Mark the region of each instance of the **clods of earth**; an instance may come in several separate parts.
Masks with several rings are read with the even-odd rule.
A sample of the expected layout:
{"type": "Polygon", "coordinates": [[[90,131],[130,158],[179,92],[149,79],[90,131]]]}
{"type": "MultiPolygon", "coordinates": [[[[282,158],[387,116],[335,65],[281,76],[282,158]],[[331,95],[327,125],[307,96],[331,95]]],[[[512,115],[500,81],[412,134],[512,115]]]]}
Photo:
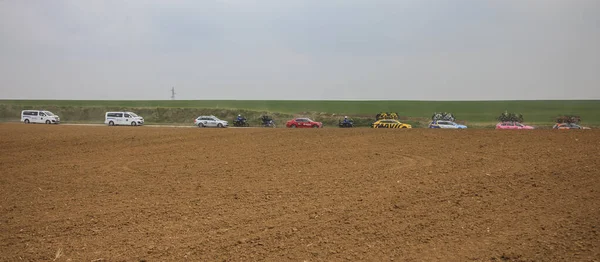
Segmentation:
{"type": "Polygon", "coordinates": [[[0,124],[0,261],[217,261],[338,261],[592,261],[600,257],[600,133],[596,130],[476,130],[288,129],[280,128],[216,129],[0,124]]]}

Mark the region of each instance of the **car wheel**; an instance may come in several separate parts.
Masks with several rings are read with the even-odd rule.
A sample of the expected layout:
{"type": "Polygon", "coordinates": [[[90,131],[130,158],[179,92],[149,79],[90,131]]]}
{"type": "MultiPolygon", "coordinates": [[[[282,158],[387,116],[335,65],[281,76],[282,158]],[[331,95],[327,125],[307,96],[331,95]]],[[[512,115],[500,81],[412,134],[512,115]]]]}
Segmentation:
{"type": "Polygon", "coordinates": [[[111,120],[108,124],[110,125],[108,126],[114,126],[114,122],[112,121],[111,120]]]}
{"type": "Polygon", "coordinates": [[[200,128],[201,128],[205,127],[203,123],[199,123],[198,126],[200,128]]]}
{"type": "Polygon", "coordinates": [[[138,124],[135,122],[131,122],[131,126],[135,126],[138,124]]]}
{"type": "Polygon", "coordinates": [[[25,119],[24,122],[25,124],[29,124],[30,122],[30,120],[29,119],[25,119]]]}
{"type": "Polygon", "coordinates": [[[312,128],[318,128],[318,125],[313,125],[312,128]]]}
{"type": "Polygon", "coordinates": [[[217,127],[222,128],[223,126],[220,122],[217,126],[217,127]]]}
{"type": "Polygon", "coordinates": [[[50,120],[45,120],[47,121],[44,123],[49,124],[51,123],[50,120]]]}
{"type": "Polygon", "coordinates": [[[408,128],[406,126],[402,126],[401,128],[408,128]]]}
{"type": "Polygon", "coordinates": [[[296,125],[291,125],[291,128],[296,128],[296,125]]]}

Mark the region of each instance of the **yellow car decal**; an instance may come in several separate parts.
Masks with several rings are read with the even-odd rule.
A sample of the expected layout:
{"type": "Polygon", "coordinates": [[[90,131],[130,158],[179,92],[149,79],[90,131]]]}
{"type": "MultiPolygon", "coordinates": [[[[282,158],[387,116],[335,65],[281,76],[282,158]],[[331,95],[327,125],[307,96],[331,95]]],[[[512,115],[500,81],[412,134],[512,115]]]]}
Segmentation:
{"type": "Polygon", "coordinates": [[[372,124],[372,128],[411,128],[411,126],[406,124],[400,123],[382,123],[379,121],[377,121],[372,124]]]}

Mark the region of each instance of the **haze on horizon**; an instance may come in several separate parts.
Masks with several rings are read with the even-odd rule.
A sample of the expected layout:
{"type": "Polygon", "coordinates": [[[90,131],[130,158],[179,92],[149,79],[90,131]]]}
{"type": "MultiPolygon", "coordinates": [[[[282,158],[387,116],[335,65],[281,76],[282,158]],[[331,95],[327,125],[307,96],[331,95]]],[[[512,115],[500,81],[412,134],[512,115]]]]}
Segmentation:
{"type": "Polygon", "coordinates": [[[62,0],[0,0],[0,99],[78,99],[157,100],[170,99],[170,87],[175,87],[178,99],[316,99],[469,100],[600,99],[600,0],[336,0],[259,0],[255,1],[233,0],[114,0],[92,1],[62,0]]]}

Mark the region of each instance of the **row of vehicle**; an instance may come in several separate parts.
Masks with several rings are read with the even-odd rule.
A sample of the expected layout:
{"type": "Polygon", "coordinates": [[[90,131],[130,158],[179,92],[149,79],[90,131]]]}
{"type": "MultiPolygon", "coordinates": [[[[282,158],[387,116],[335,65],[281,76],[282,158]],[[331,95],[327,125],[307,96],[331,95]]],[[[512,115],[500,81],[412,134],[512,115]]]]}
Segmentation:
{"type": "MultiPolygon", "coordinates": [[[[138,126],[144,125],[144,118],[132,112],[106,112],[104,124],[111,126],[120,125],[125,125],[138,126]]],[[[21,114],[21,122],[28,124],[31,123],[56,124],[60,124],[60,117],[52,112],[45,110],[23,110],[21,114]]]]}
{"type": "MultiPolygon", "coordinates": [[[[443,121],[439,120],[430,122],[429,128],[456,129],[465,129],[468,127],[465,125],[458,124],[452,121],[443,121]]],[[[393,120],[388,119],[375,122],[372,127],[377,128],[387,127],[390,128],[411,128],[410,125],[400,123],[398,120],[393,120]]],[[[501,122],[495,125],[495,129],[535,129],[535,127],[527,125],[517,122],[501,122]]],[[[553,129],[590,129],[589,127],[585,127],[578,125],[574,123],[558,123],[553,126],[553,129]]]]}
{"type": "MultiPolygon", "coordinates": [[[[496,125],[496,129],[535,129],[535,127],[527,125],[517,122],[501,122],[496,125]]],[[[579,124],[571,123],[558,123],[553,126],[553,129],[591,129],[591,128],[578,125],[579,124]]]]}
{"type": "MultiPolygon", "coordinates": [[[[136,126],[144,125],[144,118],[132,112],[124,111],[120,112],[106,112],[105,117],[104,124],[111,126],[121,125],[136,126]]],[[[21,114],[21,122],[28,123],[60,124],[60,116],[46,110],[23,110],[21,114]]],[[[194,119],[194,125],[200,127],[215,127],[222,128],[229,127],[229,122],[212,115],[207,116],[200,116],[194,119]]],[[[303,117],[291,119],[284,124],[288,128],[322,128],[324,123],[303,117]]],[[[403,123],[396,119],[380,119],[371,124],[370,128],[412,128],[411,124],[403,123]]],[[[466,125],[458,124],[452,121],[436,120],[429,123],[428,128],[453,129],[467,129],[466,125]]],[[[501,122],[496,125],[496,129],[535,129],[535,127],[522,124],[518,122],[501,122]]],[[[591,129],[572,123],[558,123],[552,127],[555,129],[591,129]]],[[[261,116],[262,126],[267,127],[276,127],[274,120],[269,116],[261,116]]],[[[232,122],[234,122],[234,126],[249,126],[246,119],[240,115],[232,122]]],[[[353,127],[353,121],[345,117],[339,124],[340,127],[353,127]]]]}
{"type": "MultiPolygon", "coordinates": [[[[288,120],[285,125],[288,128],[322,128],[324,123],[316,121],[309,118],[293,118],[295,119],[288,120]]],[[[269,116],[265,115],[261,116],[262,126],[267,127],[276,127],[274,120],[269,116]]],[[[234,126],[239,127],[248,127],[247,119],[240,115],[234,120],[234,126]]],[[[214,116],[204,116],[203,119],[207,119],[210,121],[221,121],[222,126],[228,122],[221,120],[214,116]]],[[[200,121],[197,118],[194,123],[200,127],[203,127],[208,123],[200,121]]],[[[225,127],[221,126],[219,127],[225,127]]]]}
{"type": "MultiPolygon", "coordinates": [[[[275,129],[276,125],[273,119],[268,115],[262,115],[260,119],[261,119],[263,128],[264,127],[271,127],[275,129]]],[[[248,127],[250,126],[246,118],[241,115],[238,115],[236,119],[234,119],[233,123],[235,127],[248,127]]],[[[209,117],[213,117],[215,116],[211,116],[209,117]]]]}

